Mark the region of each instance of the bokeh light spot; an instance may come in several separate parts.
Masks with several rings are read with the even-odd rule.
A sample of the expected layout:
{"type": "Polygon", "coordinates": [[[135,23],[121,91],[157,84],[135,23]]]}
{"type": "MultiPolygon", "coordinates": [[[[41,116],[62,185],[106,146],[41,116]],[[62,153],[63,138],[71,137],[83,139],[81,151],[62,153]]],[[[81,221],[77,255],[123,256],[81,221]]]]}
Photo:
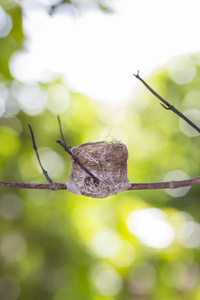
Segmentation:
{"type": "Polygon", "coordinates": [[[125,241],[121,241],[121,245],[119,250],[117,254],[110,258],[110,262],[116,266],[117,267],[122,268],[127,267],[131,265],[135,258],[135,250],[133,246],[129,242],[125,241]]]}
{"type": "Polygon", "coordinates": [[[25,239],[19,234],[17,233],[9,233],[2,238],[0,246],[0,252],[4,259],[9,262],[15,262],[20,260],[23,259],[26,254],[26,252],[27,248],[25,239]]]}
{"type": "MultiPolygon", "coordinates": [[[[156,282],[156,271],[153,265],[144,262],[137,265],[132,269],[129,275],[128,284],[128,288],[130,293],[134,295],[140,295],[140,296],[148,293],[153,289],[156,282]]],[[[137,299],[141,299],[140,297],[137,299]]]]}
{"type": "Polygon", "coordinates": [[[50,86],[49,86],[47,90],[48,96],[46,103],[47,108],[53,113],[56,114],[60,114],[66,111],[71,101],[71,99],[70,95],[68,91],[65,87],[60,84],[54,84],[50,86]]]}
{"type": "Polygon", "coordinates": [[[150,208],[148,209],[144,209],[135,211],[130,214],[127,220],[127,225],[129,232],[137,236],[141,243],[147,246],[160,249],[165,248],[170,246],[174,239],[174,232],[172,227],[165,219],[165,214],[161,210],[154,208],[150,208]]]}
{"type": "Polygon", "coordinates": [[[6,102],[8,101],[9,97],[9,91],[6,85],[2,83],[0,83],[0,117],[3,116],[6,110],[6,102]]]}
{"type": "Polygon", "coordinates": [[[186,84],[192,81],[194,78],[196,74],[196,66],[192,60],[187,56],[184,56],[176,58],[169,63],[168,68],[169,75],[172,80],[178,84],[186,84]]]}
{"type": "Polygon", "coordinates": [[[200,224],[197,223],[193,221],[187,221],[183,223],[179,230],[177,235],[178,237],[179,242],[185,247],[188,248],[196,248],[200,246],[200,224]]]}
{"type": "MultiPolygon", "coordinates": [[[[186,135],[190,137],[192,137],[199,136],[200,134],[193,128],[183,120],[181,119],[179,119],[179,125],[182,132],[186,135]]],[[[192,109],[185,111],[183,114],[188,118],[196,125],[199,127],[200,127],[200,110],[196,109],[192,109]]]]}
{"type": "Polygon", "coordinates": [[[11,16],[6,13],[0,5],[0,38],[3,38],[7,36],[12,29],[13,25],[11,16]]]}
{"type": "Polygon", "coordinates": [[[42,4],[43,5],[47,6],[51,6],[59,4],[61,1],[62,0],[38,0],[37,2],[42,4]]]}
{"type": "Polygon", "coordinates": [[[21,215],[23,211],[23,206],[20,197],[15,194],[11,194],[10,192],[10,194],[6,194],[1,197],[0,204],[0,215],[4,218],[8,220],[14,220],[18,219],[21,215]]]}
{"type": "Polygon", "coordinates": [[[183,291],[186,290],[193,290],[197,288],[199,281],[199,268],[197,263],[192,262],[181,261],[173,265],[173,269],[172,274],[173,284],[175,287],[176,288],[183,291]]]}
{"type": "Polygon", "coordinates": [[[179,231],[179,230],[186,221],[189,222],[189,221],[193,221],[193,219],[191,215],[183,211],[176,211],[175,214],[174,212],[170,218],[170,222],[174,228],[176,230],[174,231],[179,231]]]}
{"type": "Polygon", "coordinates": [[[194,90],[190,90],[186,95],[184,98],[183,104],[186,109],[190,108],[191,110],[191,108],[200,109],[200,89],[196,89],[194,90]]]}
{"type": "Polygon", "coordinates": [[[50,82],[55,79],[55,74],[49,70],[50,71],[46,71],[46,69],[42,68],[42,61],[38,60],[37,59],[33,54],[26,51],[21,51],[19,52],[15,52],[12,56],[9,62],[9,68],[11,73],[14,78],[21,82],[37,82],[39,81],[43,83],[47,83],[50,82]]]}
{"type": "Polygon", "coordinates": [[[115,255],[119,250],[121,246],[121,242],[119,237],[117,233],[110,229],[99,232],[95,235],[92,241],[92,247],[95,253],[101,257],[107,258],[105,257],[111,257],[115,255]]]}
{"type": "Polygon", "coordinates": [[[117,294],[118,294],[122,287],[122,281],[120,276],[116,271],[115,269],[110,266],[105,264],[105,265],[96,266],[92,272],[91,277],[92,282],[96,288],[102,295],[109,296],[113,296],[117,294]]]}
{"type": "MultiPolygon", "coordinates": [[[[47,169],[49,174],[52,173],[53,177],[59,177],[63,175],[64,170],[64,166],[62,157],[57,153],[51,149],[47,147],[43,147],[45,148],[40,148],[39,151],[40,158],[42,162],[44,168],[46,171],[47,169]]],[[[34,164],[39,172],[42,173],[42,171],[37,159],[36,155],[33,152],[33,160],[34,164]]]]}
{"type": "Polygon", "coordinates": [[[9,277],[5,276],[7,277],[0,277],[0,299],[5,300],[17,300],[20,294],[21,288],[20,290],[20,285],[17,279],[13,277],[9,277]]]}
{"type": "MultiPolygon", "coordinates": [[[[189,176],[184,172],[180,170],[175,170],[168,172],[164,179],[164,181],[176,181],[185,180],[189,179],[189,176]]],[[[180,187],[182,188],[174,189],[165,189],[165,192],[171,196],[174,197],[181,197],[187,194],[187,193],[190,189],[190,187],[180,187]]]]}
{"type": "Polygon", "coordinates": [[[5,106],[5,101],[1,96],[0,94],[0,116],[1,118],[4,114],[6,109],[5,106]]]}
{"type": "Polygon", "coordinates": [[[119,109],[109,108],[99,107],[98,112],[98,116],[101,121],[107,125],[115,125],[123,121],[125,117],[125,109],[121,108],[119,109]]]}
{"type": "Polygon", "coordinates": [[[24,112],[30,115],[36,115],[42,113],[44,110],[45,106],[44,102],[45,102],[47,96],[44,89],[38,84],[36,83],[31,83],[33,84],[28,84],[20,87],[16,93],[17,99],[20,105],[24,112]]]}

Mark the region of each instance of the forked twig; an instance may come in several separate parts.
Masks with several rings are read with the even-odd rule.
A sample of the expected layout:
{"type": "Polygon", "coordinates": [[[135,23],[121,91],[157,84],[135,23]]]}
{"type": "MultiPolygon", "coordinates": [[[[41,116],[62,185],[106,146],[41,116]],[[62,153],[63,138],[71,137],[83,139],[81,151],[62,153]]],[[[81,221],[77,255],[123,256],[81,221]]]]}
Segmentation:
{"type": "Polygon", "coordinates": [[[99,179],[90,172],[81,162],[77,159],[69,148],[70,147],[65,146],[63,142],[61,140],[57,140],[56,142],[61,145],[68,154],[73,158],[74,162],[74,163],[78,164],[80,168],[86,172],[92,179],[93,177],[94,183],[99,183],[99,179]]]}
{"type": "MultiPolygon", "coordinates": [[[[60,132],[63,142],[61,140],[57,140],[57,143],[59,143],[69,155],[73,158],[74,162],[75,163],[79,165],[81,169],[82,169],[91,177],[92,177],[95,183],[99,183],[99,179],[90,172],[78,159],[78,158],[75,157],[70,149],[70,147],[68,147],[63,134],[62,129],[60,118],[58,115],[57,119],[58,117],[59,128],[60,132]]],[[[42,163],[41,163],[36,144],[35,139],[32,128],[30,124],[28,124],[30,131],[32,139],[33,145],[33,149],[34,149],[39,163],[44,175],[48,181],[49,183],[53,183],[47,172],[43,167],[42,163]]],[[[54,187],[53,184],[52,186],[54,187]]],[[[66,189],[66,186],[65,187],[66,189]]]]}
{"type": "Polygon", "coordinates": [[[61,145],[64,149],[73,159],[74,163],[78,164],[80,168],[86,172],[94,181],[94,183],[99,183],[99,179],[95,176],[94,176],[92,172],[91,172],[80,162],[78,158],[75,157],[70,148],[71,147],[68,147],[63,134],[62,129],[60,118],[58,115],[58,120],[60,132],[63,142],[61,140],[57,140],[56,142],[61,145]]]}
{"type": "Polygon", "coordinates": [[[165,109],[173,111],[176,114],[186,122],[198,132],[200,133],[200,128],[197,126],[189,119],[178,110],[172,105],[169,103],[153,90],[139,75],[139,71],[138,70],[137,75],[133,74],[136,78],[140,80],[153,95],[157,97],[160,101],[164,103],[163,105],[161,102],[161,104],[165,109]]]}

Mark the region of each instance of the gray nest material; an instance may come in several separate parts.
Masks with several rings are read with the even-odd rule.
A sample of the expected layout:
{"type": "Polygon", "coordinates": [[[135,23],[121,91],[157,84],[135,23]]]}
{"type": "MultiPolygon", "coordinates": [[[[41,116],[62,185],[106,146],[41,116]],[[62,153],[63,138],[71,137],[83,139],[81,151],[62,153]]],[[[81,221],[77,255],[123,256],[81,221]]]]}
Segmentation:
{"type": "Polygon", "coordinates": [[[93,180],[84,170],[82,170],[78,164],[74,162],[73,158],[71,158],[71,171],[68,184],[67,182],[67,189],[71,192],[75,194],[83,195],[95,198],[104,198],[121,192],[127,190],[131,186],[128,180],[127,175],[127,167],[128,151],[126,145],[120,142],[107,143],[107,142],[102,141],[100,142],[89,142],[73,148],[71,150],[74,156],[95,176],[99,179],[98,183],[93,180]]]}

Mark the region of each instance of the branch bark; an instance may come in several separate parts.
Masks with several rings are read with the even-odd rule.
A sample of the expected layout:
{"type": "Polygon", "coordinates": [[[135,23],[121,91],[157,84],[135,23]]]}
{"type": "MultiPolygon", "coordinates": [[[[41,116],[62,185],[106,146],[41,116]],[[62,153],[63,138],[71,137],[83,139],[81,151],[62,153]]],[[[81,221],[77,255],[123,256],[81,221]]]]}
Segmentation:
{"type": "Polygon", "coordinates": [[[47,184],[42,184],[30,183],[26,183],[8,182],[3,181],[1,182],[0,183],[0,187],[15,188],[32,189],[55,190],[67,190],[67,185],[65,184],[54,182],[47,184]]]}
{"type": "MultiPolygon", "coordinates": [[[[160,182],[150,183],[132,183],[130,188],[127,190],[143,190],[164,189],[175,189],[183,187],[191,186],[200,184],[200,177],[179,181],[160,182]]],[[[2,181],[4,182],[0,182],[0,187],[15,188],[32,189],[36,189],[55,190],[53,191],[62,190],[67,190],[67,185],[65,184],[55,182],[48,184],[25,183],[8,182],[2,181]]]]}
{"type": "Polygon", "coordinates": [[[191,186],[200,184],[200,177],[193,178],[193,179],[178,181],[161,182],[151,183],[141,183],[135,184],[137,183],[132,183],[130,188],[128,189],[131,190],[143,190],[160,189],[175,189],[183,187],[191,186]]]}

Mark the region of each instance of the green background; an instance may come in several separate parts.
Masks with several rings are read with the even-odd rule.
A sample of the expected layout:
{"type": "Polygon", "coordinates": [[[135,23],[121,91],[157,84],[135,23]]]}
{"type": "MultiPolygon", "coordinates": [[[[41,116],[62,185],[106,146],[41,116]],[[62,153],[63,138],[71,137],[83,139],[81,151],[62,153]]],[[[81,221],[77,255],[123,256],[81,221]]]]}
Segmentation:
{"type": "MultiPolygon", "coordinates": [[[[200,213],[200,186],[194,186],[182,196],[178,193],[170,194],[163,190],[141,191],[128,191],[102,200],[89,198],[72,194],[66,191],[27,190],[6,188],[0,188],[0,299],[40,300],[91,299],[97,300],[130,299],[139,300],[156,299],[200,299],[200,252],[200,213]],[[160,216],[174,233],[173,240],[165,247],[158,247],[151,245],[151,237],[155,239],[154,232],[150,232],[150,244],[145,243],[141,235],[131,233],[127,224],[131,214],[138,211],[145,211],[160,216]]],[[[162,108],[158,100],[146,90],[138,80],[137,84],[140,88],[138,93],[125,108],[112,111],[78,93],[74,93],[65,86],[61,77],[49,84],[36,83],[47,95],[48,101],[43,112],[39,114],[30,114],[18,103],[12,93],[15,88],[23,88],[23,84],[15,80],[11,75],[9,69],[9,60],[14,52],[23,49],[24,35],[22,28],[22,9],[11,1],[1,1],[2,8],[12,17],[13,27],[9,35],[0,39],[0,94],[8,93],[10,99],[6,103],[7,110],[0,120],[0,181],[7,181],[37,183],[46,183],[36,160],[27,123],[32,125],[42,161],[51,178],[58,182],[66,183],[70,172],[70,158],[56,142],[60,137],[56,113],[53,109],[49,109],[51,87],[64,87],[69,104],[64,112],[60,115],[63,129],[67,143],[73,147],[89,141],[116,139],[126,143],[129,151],[128,170],[128,177],[131,183],[163,181],[169,171],[180,170],[191,178],[199,176],[199,156],[200,140],[198,136],[188,136],[180,130],[179,118],[173,113],[162,108]],[[9,115],[10,108],[12,104],[17,112],[9,115]]],[[[151,78],[145,79],[156,91],[182,112],[192,109],[200,110],[200,102],[198,98],[200,77],[199,54],[180,58],[190,63],[196,70],[196,75],[193,80],[185,84],[179,84],[171,78],[168,66],[158,69],[151,78]]],[[[110,13],[110,10],[99,2],[99,8],[110,13]]],[[[181,63],[177,58],[177,65],[181,63]]],[[[194,122],[199,123],[198,118],[194,122]]]]}

